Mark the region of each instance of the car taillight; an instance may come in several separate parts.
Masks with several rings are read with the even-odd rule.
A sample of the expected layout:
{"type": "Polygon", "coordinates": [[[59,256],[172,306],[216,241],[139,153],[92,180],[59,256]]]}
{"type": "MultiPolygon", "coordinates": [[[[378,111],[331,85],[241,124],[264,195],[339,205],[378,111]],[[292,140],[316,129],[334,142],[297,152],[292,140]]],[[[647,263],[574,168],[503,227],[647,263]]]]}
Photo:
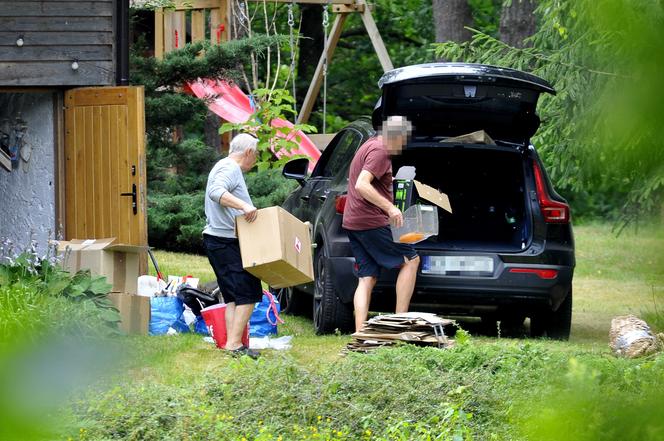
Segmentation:
{"type": "Polygon", "coordinates": [[[347,197],[346,193],[341,195],[337,195],[335,199],[335,208],[337,213],[339,214],[343,214],[345,209],[347,197]]]}
{"type": "Polygon", "coordinates": [[[545,185],[543,173],[539,165],[536,161],[533,161],[533,165],[536,188],[539,203],[545,222],[550,223],[568,223],[570,216],[570,210],[568,205],[562,202],[552,200],[549,196],[546,185],[545,185]]]}
{"type": "Polygon", "coordinates": [[[553,269],[548,269],[526,268],[511,268],[508,272],[515,273],[521,273],[534,274],[543,279],[554,279],[557,277],[558,271],[553,269]]]}

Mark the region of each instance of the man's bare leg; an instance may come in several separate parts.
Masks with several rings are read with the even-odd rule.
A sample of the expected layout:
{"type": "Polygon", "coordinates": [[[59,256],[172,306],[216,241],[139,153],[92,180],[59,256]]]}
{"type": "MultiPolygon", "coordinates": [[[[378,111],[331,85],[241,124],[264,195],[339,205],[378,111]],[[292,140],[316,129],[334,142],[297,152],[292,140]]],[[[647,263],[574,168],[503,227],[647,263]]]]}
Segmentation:
{"type": "Polygon", "coordinates": [[[396,313],[408,312],[411,298],[413,293],[420,261],[420,257],[418,256],[414,259],[405,261],[399,272],[396,284],[396,313]]]}
{"type": "Polygon", "coordinates": [[[370,277],[360,277],[358,283],[354,296],[355,322],[355,330],[358,332],[368,317],[368,311],[371,298],[371,294],[378,278],[369,276],[370,277]]]}
{"type": "Polygon", "coordinates": [[[229,328],[227,321],[227,340],[225,348],[229,350],[233,350],[242,346],[242,335],[253,311],[255,304],[253,303],[243,305],[239,305],[235,306],[234,316],[229,328]]]}
{"type": "Polygon", "coordinates": [[[235,309],[236,305],[235,302],[229,302],[231,303],[226,303],[225,314],[225,321],[226,329],[227,337],[229,333],[234,319],[235,309]]]}

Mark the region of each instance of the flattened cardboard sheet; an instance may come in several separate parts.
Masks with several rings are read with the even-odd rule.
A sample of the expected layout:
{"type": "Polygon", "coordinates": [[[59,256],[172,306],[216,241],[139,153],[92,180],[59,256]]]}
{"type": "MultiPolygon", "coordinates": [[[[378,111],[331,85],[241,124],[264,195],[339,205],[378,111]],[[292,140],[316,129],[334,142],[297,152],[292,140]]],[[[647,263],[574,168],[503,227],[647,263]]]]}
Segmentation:
{"type": "Polygon", "coordinates": [[[452,214],[452,209],[447,195],[438,191],[432,187],[422,183],[417,180],[414,180],[418,194],[422,198],[433,203],[443,209],[452,214]]]}

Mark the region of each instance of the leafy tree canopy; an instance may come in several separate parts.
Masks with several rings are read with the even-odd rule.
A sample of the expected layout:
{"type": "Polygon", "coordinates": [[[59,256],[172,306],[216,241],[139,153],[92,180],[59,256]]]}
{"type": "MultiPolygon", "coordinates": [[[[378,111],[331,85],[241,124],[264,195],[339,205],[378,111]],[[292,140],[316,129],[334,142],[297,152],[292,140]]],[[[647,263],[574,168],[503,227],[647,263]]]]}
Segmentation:
{"type": "Polygon", "coordinates": [[[475,30],[472,41],[462,44],[448,43],[435,45],[436,54],[451,59],[505,66],[532,72],[552,82],[558,93],[555,97],[543,96],[539,109],[543,124],[534,140],[555,182],[591,207],[584,207],[596,214],[617,214],[623,225],[660,206],[664,187],[664,151],[661,147],[659,128],[664,110],[664,90],[660,82],[664,75],[664,47],[660,44],[664,33],[664,13],[662,3],[654,0],[648,1],[613,0],[602,2],[586,0],[541,0],[537,9],[539,29],[530,39],[532,47],[521,49],[510,47],[485,32],[475,30]]]}

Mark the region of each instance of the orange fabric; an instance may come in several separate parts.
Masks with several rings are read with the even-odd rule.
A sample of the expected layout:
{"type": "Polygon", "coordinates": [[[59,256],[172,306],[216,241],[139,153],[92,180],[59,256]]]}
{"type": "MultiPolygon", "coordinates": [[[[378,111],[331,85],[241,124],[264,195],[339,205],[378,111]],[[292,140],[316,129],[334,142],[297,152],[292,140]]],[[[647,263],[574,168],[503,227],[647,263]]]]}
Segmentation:
{"type": "Polygon", "coordinates": [[[415,243],[422,240],[424,238],[424,234],[419,232],[410,232],[404,234],[399,237],[399,242],[404,243],[415,243]]]}

